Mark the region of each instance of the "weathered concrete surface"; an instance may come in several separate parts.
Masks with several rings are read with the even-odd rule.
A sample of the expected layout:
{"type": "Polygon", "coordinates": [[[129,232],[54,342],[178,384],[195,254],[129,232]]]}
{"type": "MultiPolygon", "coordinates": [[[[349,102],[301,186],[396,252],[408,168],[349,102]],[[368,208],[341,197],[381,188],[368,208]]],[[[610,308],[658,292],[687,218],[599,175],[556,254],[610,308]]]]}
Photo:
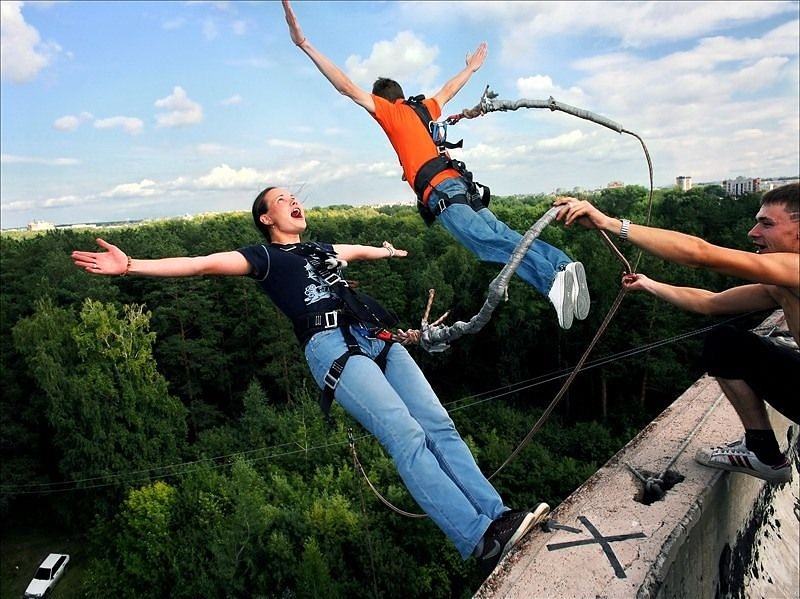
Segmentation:
{"type": "Polygon", "coordinates": [[[793,482],[774,486],[744,474],[724,472],[699,465],[693,459],[698,448],[722,444],[744,435],[741,424],[713,378],[701,378],[552,513],[556,521],[577,530],[533,531],[518,549],[509,554],[475,595],[480,598],[663,598],[682,597],[694,599],[719,596],[779,598],[800,597],[800,476],[797,449],[797,428],[775,411],[770,414],[783,449],[791,448],[793,463],[793,482]],[[661,473],[695,429],[694,435],[671,468],[686,478],[669,490],[663,499],[648,505],[641,504],[642,484],[623,463],[627,462],[641,472],[661,473]],[[596,537],[615,537],[602,546],[596,537]]]}

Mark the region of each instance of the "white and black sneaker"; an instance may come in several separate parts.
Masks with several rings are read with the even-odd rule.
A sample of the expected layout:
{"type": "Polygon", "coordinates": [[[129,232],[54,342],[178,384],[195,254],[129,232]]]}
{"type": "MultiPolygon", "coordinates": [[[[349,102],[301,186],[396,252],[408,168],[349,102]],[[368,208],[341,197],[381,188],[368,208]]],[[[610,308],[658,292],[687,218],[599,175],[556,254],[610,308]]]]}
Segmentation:
{"type": "Polygon", "coordinates": [[[480,570],[484,578],[488,577],[502,558],[537,524],[544,521],[549,512],[549,505],[541,502],[534,510],[510,510],[505,512],[497,519],[492,522],[485,532],[482,540],[483,546],[480,554],[476,556],[480,570]]]}
{"type": "Polygon", "coordinates": [[[590,298],[586,278],[585,269],[581,262],[571,262],[566,267],[566,272],[572,275],[573,281],[572,291],[573,295],[575,317],[579,320],[583,320],[588,316],[590,309],[590,298]]]}
{"type": "Polygon", "coordinates": [[[572,325],[575,314],[573,291],[574,277],[572,273],[565,270],[558,271],[548,294],[548,298],[551,302],[556,310],[560,327],[564,329],[569,329],[572,325]]]}
{"type": "Polygon", "coordinates": [[[702,449],[697,452],[694,460],[703,465],[729,471],[744,473],[771,482],[779,483],[792,481],[792,466],[784,455],[782,461],[775,465],[769,465],[764,463],[751,451],[747,449],[744,440],[738,440],[722,446],[708,449],[702,449]]]}

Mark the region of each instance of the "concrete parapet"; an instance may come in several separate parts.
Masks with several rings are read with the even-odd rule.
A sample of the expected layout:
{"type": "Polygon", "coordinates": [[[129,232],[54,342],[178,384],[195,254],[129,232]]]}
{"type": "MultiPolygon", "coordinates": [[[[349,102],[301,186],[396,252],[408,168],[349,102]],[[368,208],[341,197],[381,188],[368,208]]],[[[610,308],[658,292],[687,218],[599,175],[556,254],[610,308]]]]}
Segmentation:
{"type": "MultiPolygon", "coordinates": [[[[798,455],[798,427],[773,410],[769,413],[782,448],[789,451],[793,466],[793,482],[775,485],[744,474],[724,472],[697,464],[693,458],[698,449],[732,441],[744,435],[742,425],[714,379],[703,376],[556,509],[551,516],[561,527],[548,532],[540,529],[528,535],[520,547],[509,554],[475,595],[479,598],[555,599],[560,598],[687,598],[739,597],[800,598],[800,459],[798,455]],[[688,443],[670,468],[684,478],[667,491],[663,498],[648,505],[642,502],[643,484],[625,464],[631,464],[638,472],[661,473],[671,462],[688,438],[688,443]]],[[[780,319],[780,311],[771,319],[780,319]]]]}

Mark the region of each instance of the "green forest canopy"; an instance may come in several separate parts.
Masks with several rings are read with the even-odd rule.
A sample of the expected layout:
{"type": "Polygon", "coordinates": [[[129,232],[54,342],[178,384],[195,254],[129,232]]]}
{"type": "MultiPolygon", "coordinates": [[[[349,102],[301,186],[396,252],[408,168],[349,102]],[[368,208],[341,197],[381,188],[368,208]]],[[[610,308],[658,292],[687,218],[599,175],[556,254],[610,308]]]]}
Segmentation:
{"type": "MultiPolygon", "coordinates": [[[[247,213],[238,213],[101,231],[59,230],[28,238],[0,237],[0,308],[2,312],[2,511],[4,530],[13,522],[52,521],[87,539],[81,596],[182,597],[322,597],[446,597],[471,595],[479,581],[470,562],[464,563],[431,522],[401,519],[367,495],[352,466],[345,436],[351,420],[337,407],[334,427],[326,427],[316,406],[317,391],[287,321],[248,278],[155,279],[91,277],[70,264],[72,249],[91,249],[98,234],[137,258],[208,254],[260,242],[247,213]]],[[[559,380],[533,386],[541,376],[575,364],[618,292],[621,268],[595,233],[553,225],[541,237],[584,263],[593,300],[590,318],[562,332],[546,299],[515,278],[509,296],[480,335],[459,340],[448,353],[433,355],[412,351],[487,474],[501,464],[557,391],[559,380]]],[[[697,337],[584,372],[534,442],[494,480],[509,505],[524,507],[541,500],[557,505],[699,376],[697,337]]],[[[309,210],[307,240],[378,245],[385,239],[409,251],[409,258],[351,265],[346,274],[401,317],[403,327],[417,326],[431,287],[437,290],[435,314],[450,308],[453,319],[474,315],[500,265],[482,264],[453,241],[440,226],[425,227],[411,206],[377,208],[339,206],[309,210]]],[[[687,232],[728,247],[744,248],[759,198],[729,199],[718,186],[656,193],[653,224],[687,232]]],[[[630,294],[590,359],[606,356],[708,325],[710,319],[681,312],[644,295],[630,294]]],[[[395,503],[416,511],[389,459],[373,439],[356,426],[359,456],[374,483],[395,503]]],[[[713,273],[673,266],[644,255],[638,270],[660,280],[720,290],[735,282],[713,273]]],[[[513,228],[523,232],[548,208],[551,197],[493,198],[492,209],[513,228]]],[[[606,190],[594,201],[607,212],[643,223],[648,203],[644,187],[606,190]]],[[[739,321],[751,327],[763,314],[739,321]]],[[[621,247],[631,260],[636,249],[621,247]]]]}

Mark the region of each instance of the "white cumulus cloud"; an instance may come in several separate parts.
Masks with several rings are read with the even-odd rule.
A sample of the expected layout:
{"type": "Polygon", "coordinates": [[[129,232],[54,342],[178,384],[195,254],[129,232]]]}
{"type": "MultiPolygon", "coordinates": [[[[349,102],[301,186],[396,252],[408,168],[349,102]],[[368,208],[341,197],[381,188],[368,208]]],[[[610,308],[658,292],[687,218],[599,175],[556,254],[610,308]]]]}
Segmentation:
{"type": "Polygon", "coordinates": [[[66,195],[53,198],[48,198],[42,203],[42,207],[47,208],[53,208],[74,206],[83,205],[86,201],[85,199],[75,195],[66,195]]]}
{"type": "Polygon", "coordinates": [[[60,131],[75,131],[82,123],[93,120],[93,114],[84,111],[78,115],[67,115],[60,117],[54,121],[53,128],[60,131]]]}
{"type": "Polygon", "coordinates": [[[381,41],[374,44],[370,56],[366,58],[356,55],[349,56],[345,63],[347,71],[353,80],[363,85],[371,84],[377,77],[388,77],[397,81],[402,85],[430,86],[434,83],[440,69],[433,63],[439,53],[438,46],[428,46],[411,31],[401,31],[390,41],[381,41]]]}
{"type": "Polygon", "coordinates": [[[544,149],[554,150],[558,150],[574,148],[583,143],[586,136],[582,131],[576,129],[561,135],[552,138],[540,140],[536,142],[537,147],[544,149]]]}
{"type": "Polygon", "coordinates": [[[225,189],[248,188],[257,186],[267,179],[266,174],[258,171],[254,168],[246,167],[235,169],[226,164],[215,167],[207,174],[196,179],[195,183],[197,187],[209,189],[225,189]]]}
{"type": "Polygon", "coordinates": [[[190,125],[201,122],[203,118],[203,113],[202,106],[188,97],[185,90],[179,86],[174,86],[172,94],[155,102],[156,107],[165,111],[156,115],[157,127],[174,127],[190,125]]]}
{"type": "Polygon", "coordinates": [[[108,129],[119,128],[132,135],[140,134],[144,125],[142,120],[134,117],[120,116],[116,116],[94,120],[94,127],[98,129],[108,129]]]}
{"type": "Polygon", "coordinates": [[[517,88],[521,96],[530,99],[546,99],[552,95],[555,99],[559,101],[577,105],[584,104],[587,100],[586,95],[580,87],[575,86],[565,89],[556,85],[548,75],[534,75],[517,79],[517,88]]]}
{"type": "Polygon", "coordinates": [[[144,179],[139,182],[120,184],[110,190],[99,194],[103,197],[148,197],[158,193],[157,183],[149,179],[144,179]]]}
{"type": "Polygon", "coordinates": [[[4,79],[8,79],[16,83],[23,83],[33,80],[43,68],[47,66],[51,61],[52,54],[60,50],[57,44],[43,44],[39,32],[25,21],[22,11],[23,2],[3,0],[0,4],[0,73],[4,79]]]}

